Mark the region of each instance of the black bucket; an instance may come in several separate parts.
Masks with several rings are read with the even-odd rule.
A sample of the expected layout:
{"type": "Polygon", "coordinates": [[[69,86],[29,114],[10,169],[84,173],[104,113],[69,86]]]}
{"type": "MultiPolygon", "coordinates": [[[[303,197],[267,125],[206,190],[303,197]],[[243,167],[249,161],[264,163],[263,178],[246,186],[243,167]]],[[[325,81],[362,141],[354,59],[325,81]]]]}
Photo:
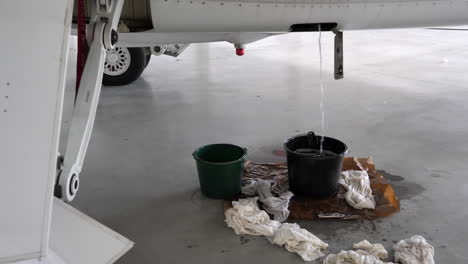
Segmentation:
{"type": "Polygon", "coordinates": [[[307,134],[295,136],[285,141],[284,146],[287,153],[288,176],[290,191],[299,196],[305,196],[319,199],[329,197],[337,191],[339,178],[341,172],[343,159],[348,147],[342,142],[336,139],[328,137],[324,137],[323,148],[323,153],[320,155],[320,146],[321,136],[317,136],[312,131],[307,134]]]}

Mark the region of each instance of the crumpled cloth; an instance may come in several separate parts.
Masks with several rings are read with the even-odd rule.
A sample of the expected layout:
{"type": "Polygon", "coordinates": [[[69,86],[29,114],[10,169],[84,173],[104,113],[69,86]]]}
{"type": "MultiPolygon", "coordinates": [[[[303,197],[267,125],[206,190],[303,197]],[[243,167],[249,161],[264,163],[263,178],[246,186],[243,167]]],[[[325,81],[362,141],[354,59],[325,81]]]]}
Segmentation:
{"type": "Polygon", "coordinates": [[[389,256],[383,245],[376,243],[377,244],[372,244],[366,240],[353,244],[353,248],[358,250],[350,250],[346,251],[342,250],[339,254],[330,254],[324,259],[323,264],[394,264],[391,262],[387,262],[381,261],[389,256]]]}
{"type": "Polygon", "coordinates": [[[349,170],[342,172],[340,178],[339,182],[347,191],[345,195],[345,199],[349,205],[356,209],[365,209],[363,208],[371,209],[375,209],[376,203],[372,194],[372,190],[370,186],[370,182],[369,177],[366,171],[349,170]]]}
{"type": "Polygon", "coordinates": [[[278,197],[273,196],[271,190],[271,186],[270,182],[262,179],[258,179],[249,181],[242,189],[242,193],[248,196],[259,195],[259,200],[263,205],[263,209],[270,214],[274,216],[274,220],[281,222],[286,221],[290,213],[288,209],[290,200],[293,196],[293,193],[289,192],[289,191],[282,194],[278,197]]]}
{"type": "Polygon", "coordinates": [[[363,240],[363,241],[353,244],[353,248],[356,249],[360,249],[365,251],[372,255],[376,256],[380,259],[385,259],[388,257],[388,253],[382,244],[378,243],[372,244],[368,241],[367,240],[363,240]]]}
{"type": "Polygon", "coordinates": [[[258,196],[253,198],[241,199],[232,202],[233,207],[225,211],[225,221],[229,227],[231,227],[237,235],[245,234],[257,236],[273,236],[278,228],[280,227],[281,223],[277,221],[270,220],[269,215],[264,211],[259,209],[257,202],[258,200],[258,196]]]}
{"type": "Polygon", "coordinates": [[[241,191],[244,195],[249,196],[256,196],[258,193],[258,180],[256,179],[248,179],[250,180],[246,180],[245,183],[243,181],[243,187],[242,185],[241,191]]]}
{"type": "Polygon", "coordinates": [[[258,236],[263,235],[272,243],[285,247],[288,251],[297,253],[306,261],[311,261],[324,256],[321,250],[327,248],[327,244],[306,230],[301,228],[296,224],[285,223],[283,224],[274,220],[270,220],[269,215],[264,211],[259,209],[257,201],[259,197],[254,197],[232,202],[233,207],[225,211],[225,220],[228,226],[232,228],[237,235],[245,234],[258,236]]]}
{"type": "Polygon", "coordinates": [[[395,264],[391,262],[384,262],[377,257],[373,255],[368,254],[362,250],[355,251],[351,250],[345,251],[344,250],[337,254],[330,254],[324,259],[323,264],[395,264]]]}
{"type": "Polygon", "coordinates": [[[279,229],[276,232],[272,238],[268,238],[269,241],[280,246],[284,246],[289,252],[293,252],[298,254],[305,261],[311,261],[324,256],[323,250],[327,248],[328,244],[324,242],[317,237],[306,230],[301,228],[296,224],[287,223],[283,223],[279,229]]]}
{"type": "Polygon", "coordinates": [[[428,243],[425,238],[419,235],[415,235],[410,238],[400,241],[393,246],[395,253],[395,261],[404,264],[434,264],[434,250],[433,246],[428,243]]]}

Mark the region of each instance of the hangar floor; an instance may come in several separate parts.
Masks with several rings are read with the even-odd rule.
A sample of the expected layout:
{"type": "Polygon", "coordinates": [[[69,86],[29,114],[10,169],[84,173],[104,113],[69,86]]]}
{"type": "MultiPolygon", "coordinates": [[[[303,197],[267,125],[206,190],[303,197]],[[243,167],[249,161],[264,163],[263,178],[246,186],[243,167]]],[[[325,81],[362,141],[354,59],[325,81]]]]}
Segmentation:
{"type": "MultiPolygon", "coordinates": [[[[245,57],[235,57],[233,45],[225,43],[191,45],[179,58],[154,57],[140,79],[130,85],[122,87],[104,87],[93,134],[81,178],[81,188],[74,206],[136,242],[135,248],[121,259],[118,263],[290,263],[303,263],[298,256],[272,245],[262,237],[237,236],[225,226],[221,202],[204,198],[199,191],[195,163],[190,153],[197,147],[216,142],[229,142],[248,147],[248,158],[255,161],[279,161],[284,158],[273,154],[287,137],[312,130],[320,132],[320,99],[317,33],[297,33],[269,38],[247,46],[245,57]]],[[[467,263],[468,211],[467,207],[468,191],[468,76],[465,71],[468,61],[468,32],[420,29],[400,30],[345,32],[345,79],[335,82],[332,75],[332,33],[323,34],[326,134],[344,141],[350,146],[348,156],[373,156],[378,167],[386,172],[401,199],[402,210],[399,214],[376,221],[305,221],[299,223],[329,244],[328,254],[350,248],[353,243],[363,239],[384,244],[388,250],[398,240],[417,234],[424,235],[435,248],[437,263],[467,263]]],[[[69,111],[74,80],[69,76],[67,99],[69,111]]]]}

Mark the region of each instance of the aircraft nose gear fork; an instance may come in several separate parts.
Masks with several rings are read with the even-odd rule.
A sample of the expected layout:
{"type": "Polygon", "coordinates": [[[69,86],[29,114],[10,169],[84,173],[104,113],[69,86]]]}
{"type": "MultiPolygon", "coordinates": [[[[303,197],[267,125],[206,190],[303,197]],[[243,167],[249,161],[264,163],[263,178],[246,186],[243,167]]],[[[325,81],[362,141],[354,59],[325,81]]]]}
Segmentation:
{"type": "Polygon", "coordinates": [[[96,0],[96,7],[92,14],[87,34],[88,43],[90,48],[83,72],[79,88],[77,94],[67,141],[67,147],[63,158],[63,162],[58,172],[56,191],[55,195],[65,201],[72,201],[76,196],[80,183],[80,175],[84,159],[91,135],[99,99],[101,89],[106,49],[113,49],[118,39],[117,28],[123,4],[123,0],[96,0]]]}

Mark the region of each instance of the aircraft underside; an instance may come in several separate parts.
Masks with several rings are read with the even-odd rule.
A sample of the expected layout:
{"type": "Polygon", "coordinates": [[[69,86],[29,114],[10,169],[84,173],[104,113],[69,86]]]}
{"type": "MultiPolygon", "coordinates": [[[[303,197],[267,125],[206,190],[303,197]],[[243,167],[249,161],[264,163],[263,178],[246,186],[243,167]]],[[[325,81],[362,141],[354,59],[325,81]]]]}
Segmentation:
{"type": "MultiPolygon", "coordinates": [[[[468,1],[462,0],[253,0],[125,0],[120,21],[126,24],[131,32],[139,32],[151,30],[157,32],[289,32],[292,25],[299,24],[328,23],[338,23],[340,30],[346,30],[435,26],[468,24],[468,1]]],[[[86,0],[87,14],[90,15],[95,1],[91,0],[86,0]]]]}
{"type": "Polygon", "coordinates": [[[300,1],[292,0],[257,0],[253,1],[247,0],[237,1],[229,0],[225,1],[215,0],[177,0],[173,1],[159,0],[151,0],[152,17],[155,30],[163,32],[186,31],[221,32],[287,32],[293,24],[324,23],[329,22],[338,23],[340,30],[417,27],[464,24],[468,23],[468,2],[463,0],[443,1],[423,0],[393,0],[389,1],[375,0],[304,0],[300,1]]]}

